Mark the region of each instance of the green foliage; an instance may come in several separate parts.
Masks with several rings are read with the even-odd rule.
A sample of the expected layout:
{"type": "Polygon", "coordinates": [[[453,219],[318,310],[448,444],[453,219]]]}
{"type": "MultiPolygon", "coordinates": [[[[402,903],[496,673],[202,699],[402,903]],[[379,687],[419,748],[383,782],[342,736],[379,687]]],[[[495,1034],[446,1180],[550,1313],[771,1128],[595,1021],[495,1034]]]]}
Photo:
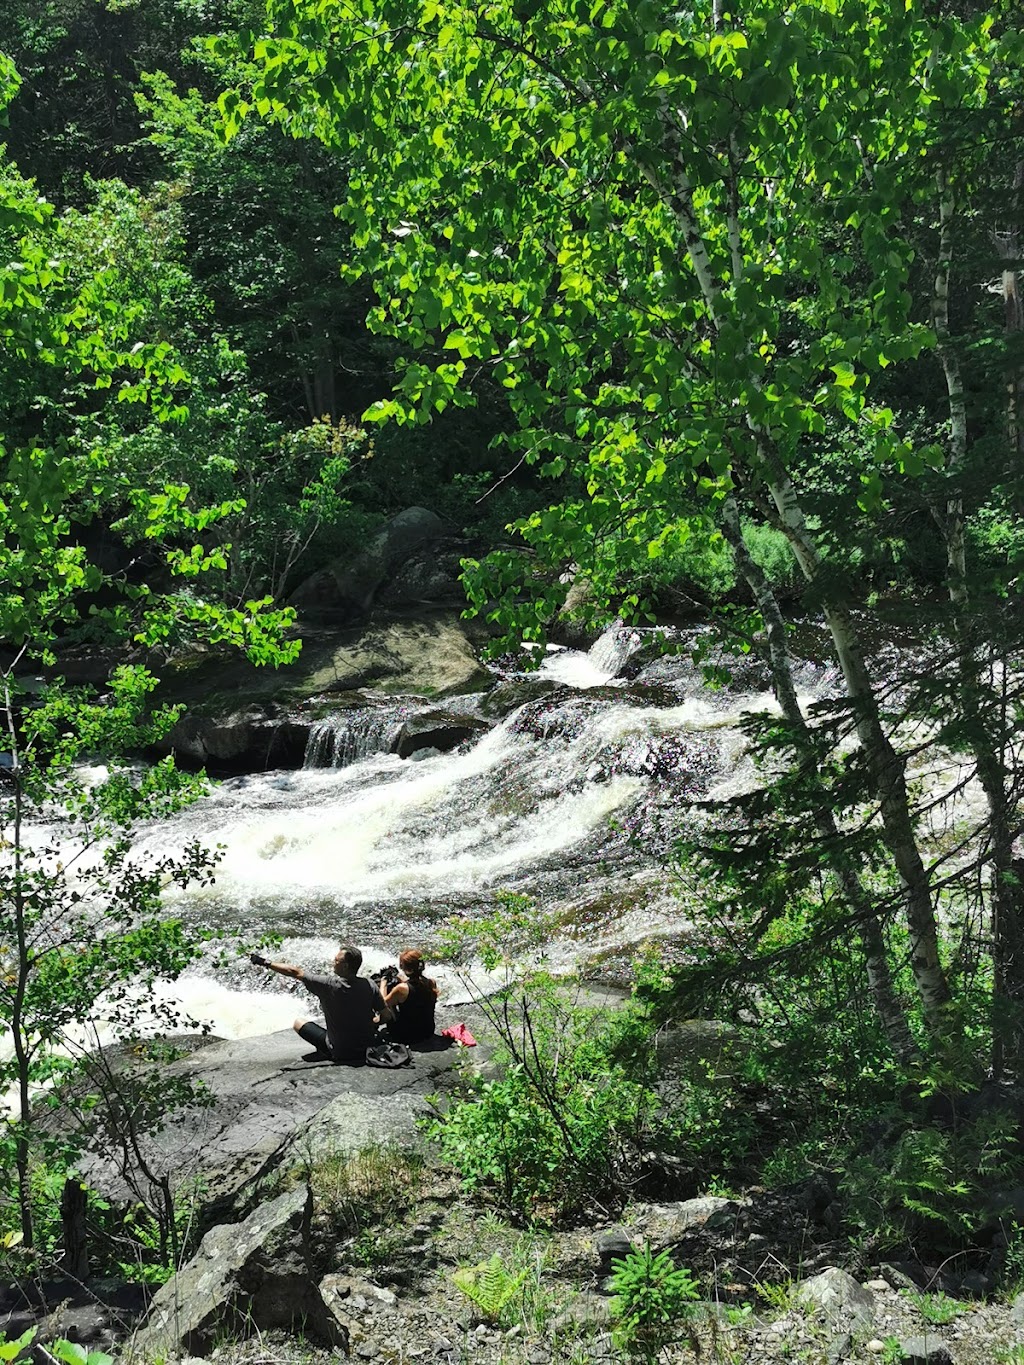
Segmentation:
{"type": "Polygon", "coordinates": [[[861,1223],[893,1242],[920,1232],[931,1238],[957,1247],[973,1234],[988,1214],[988,1199],[994,1186],[1014,1183],[1024,1170],[1024,1158],[1021,1154],[1019,1123],[1012,1114],[995,1112],[947,1128],[928,1126],[906,1130],[893,1145],[885,1166],[879,1169],[877,1155],[851,1158],[845,1182],[854,1215],[861,1223]]]}
{"type": "Polygon", "coordinates": [[[603,1011],[582,1007],[570,988],[536,972],[507,995],[489,1002],[488,1013],[501,1038],[501,1079],[485,1080],[471,1073],[464,1078],[463,1091],[427,1129],[470,1190],[494,1190],[505,1206],[527,1218],[545,1220],[555,1215],[594,1206],[606,1209],[618,1206],[626,1195],[633,1153],[651,1140],[660,1123],[661,1103],[638,1064],[616,1059],[621,1042],[621,1024],[607,1019],[603,1011]]]}
{"type": "Polygon", "coordinates": [[[1006,1240],[1006,1246],[1000,1278],[1001,1289],[1012,1296],[1024,1289],[1024,1227],[1014,1218],[1004,1225],[1004,1233],[1006,1240]]]}
{"type": "Polygon", "coordinates": [[[28,1328],[19,1338],[8,1341],[5,1334],[0,1333],[0,1361],[14,1361],[32,1342],[36,1334],[36,1328],[28,1328]]]}
{"type": "Polygon", "coordinates": [[[460,1267],[452,1273],[452,1282],[473,1303],[484,1320],[493,1324],[501,1324],[523,1288],[526,1276],[524,1271],[513,1272],[506,1267],[500,1254],[496,1253],[487,1261],[473,1267],[460,1267]]]}
{"type": "Polygon", "coordinates": [[[632,1251],[626,1257],[613,1262],[611,1311],[614,1341],[630,1358],[645,1361],[655,1361],[664,1347],[679,1340],[692,1313],[692,1305],[699,1296],[696,1282],[688,1269],[675,1267],[667,1251],[654,1254],[648,1242],[632,1251]]]}
{"type": "Polygon", "coordinates": [[[968,1311],[967,1305],[941,1292],[935,1293],[920,1293],[908,1292],[907,1297],[919,1314],[931,1325],[940,1326],[948,1324],[961,1314],[968,1311]]]}
{"type": "MultiPolygon", "coordinates": [[[[67,1365],[114,1365],[114,1358],[102,1351],[91,1350],[63,1338],[59,1338],[46,1344],[47,1354],[67,1365]]],[[[37,1333],[37,1328],[32,1327],[15,1340],[8,1341],[4,1333],[0,1333],[0,1361],[15,1361],[23,1352],[27,1353],[37,1333]]]]}
{"type": "Polygon", "coordinates": [[[101,1351],[89,1350],[81,1345],[60,1337],[50,1345],[49,1349],[54,1356],[66,1365],[114,1365],[114,1358],[101,1351]]]}

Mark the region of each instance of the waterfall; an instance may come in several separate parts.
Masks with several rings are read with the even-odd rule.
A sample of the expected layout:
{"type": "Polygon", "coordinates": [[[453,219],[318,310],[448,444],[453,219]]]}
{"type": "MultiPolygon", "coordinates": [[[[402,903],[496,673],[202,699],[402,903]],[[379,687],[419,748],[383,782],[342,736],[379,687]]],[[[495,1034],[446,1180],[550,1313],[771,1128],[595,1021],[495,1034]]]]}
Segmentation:
{"type": "Polygon", "coordinates": [[[588,652],[588,657],[597,671],[605,673],[609,679],[619,677],[629,660],[644,644],[650,637],[650,632],[645,633],[637,629],[624,627],[621,623],[616,623],[605,631],[588,652]]]}
{"type": "Polygon", "coordinates": [[[343,768],[376,754],[389,752],[402,727],[403,720],[408,711],[407,707],[371,706],[335,714],[316,721],[310,729],[303,762],[303,768],[343,768]]]}
{"type": "MultiPolygon", "coordinates": [[[[671,871],[671,852],[681,839],[700,832],[703,799],[743,793],[762,780],[739,724],[746,713],[775,710],[763,661],[757,655],[720,657],[733,679],[710,689],[691,653],[704,641],[694,631],[676,638],[680,651],[648,662],[633,682],[618,676],[651,636],[619,625],[606,632],[589,653],[566,649],[548,651],[538,672],[505,670],[486,708],[475,698],[447,698],[442,711],[453,723],[469,714],[490,719],[492,728],[444,753],[426,749],[417,763],[402,759],[392,749],[403,725],[440,708],[435,700],[364,695],[363,704],[325,716],[312,728],[302,770],[253,773],[219,782],[202,801],[148,828],[138,845],[142,854],[169,855],[192,838],[224,848],[215,885],[166,893],[175,913],[250,940],[270,931],[286,940],[280,956],[321,966],[337,942],[358,942],[372,962],[413,944],[430,948],[446,918],[490,914],[498,892],[521,892],[556,917],[559,928],[548,952],[553,965],[619,951],[650,935],[679,933],[691,911],[671,871]]],[[[255,988],[245,966],[232,973],[212,964],[190,975],[188,987],[219,1022],[234,1007],[250,1018],[236,992],[255,988]]],[[[807,705],[835,695],[840,687],[832,666],[811,656],[800,667],[801,695],[807,705]]],[[[959,823],[975,825],[984,813],[966,800],[942,804],[959,823]]],[[[949,791],[960,778],[923,772],[922,779],[949,791]]],[[[262,1000],[253,997],[253,1033],[265,1025],[262,1000]]],[[[28,835],[49,840],[52,832],[42,826],[28,835]]],[[[936,838],[944,816],[935,808],[936,838]]]]}

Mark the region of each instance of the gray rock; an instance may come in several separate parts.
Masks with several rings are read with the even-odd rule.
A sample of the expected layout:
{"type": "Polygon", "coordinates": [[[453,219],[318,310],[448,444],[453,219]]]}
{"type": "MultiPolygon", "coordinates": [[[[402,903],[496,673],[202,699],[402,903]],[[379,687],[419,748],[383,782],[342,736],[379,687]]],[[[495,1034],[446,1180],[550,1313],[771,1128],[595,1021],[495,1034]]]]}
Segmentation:
{"type": "Polygon", "coordinates": [[[440,710],[429,710],[407,717],[392,744],[392,750],[402,758],[409,758],[420,750],[429,748],[435,751],[448,752],[468,740],[480,737],[492,727],[478,716],[461,714],[440,710]]]}
{"type": "Polygon", "coordinates": [[[902,1365],[954,1365],[954,1359],[947,1346],[931,1337],[916,1336],[900,1340],[901,1357],[902,1365]]]}
{"type": "Polygon", "coordinates": [[[882,1263],[879,1268],[881,1274],[894,1289],[906,1289],[912,1292],[917,1292],[924,1288],[926,1281],[926,1277],[920,1266],[914,1263],[903,1262],[901,1263],[882,1263]]]}
{"type": "Polygon", "coordinates": [[[257,1208],[242,1224],[218,1226],[205,1235],[197,1255],[157,1292],[147,1321],[133,1339],[131,1354],[145,1358],[204,1354],[224,1332],[244,1335],[275,1328],[299,1328],[332,1346],[348,1349],[347,1334],[331,1315],[309,1273],[308,1242],[312,1201],[309,1189],[303,1186],[257,1208]]]}
{"type": "Polygon", "coordinates": [[[1016,1294],[1011,1302],[1010,1309],[1010,1313],[1011,1321],[1016,1328],[1024,1328],[1024,1292],[1016,1294]]]}
{"type": "Polygon", "coordinates": [[[823,1314],[834,1325],[853,1326],[864,1330],[873,1323],[876,1307],[874,1295],[843,1270],[831,1267],[799,1286],[795,1295],[796,1301],[823,1314]]]}
{"type": "Polygon", "coordinates": [[[549,626],[549,637],[554,641],[576,649],[587,650],[600,638],[602,627],[587,619],[592,613],[595,605],[593,585],[589,579],[581,575],[576,575],[569,584],[564,603],[549,626]]]}
{"type": "MultiPolygon", "coordinates": [[[[199,1171],[203,1174],[203,1204],[205,1220],[220,1218],[237,1209],[251,1185],[285,1160],[322,1151],[352,1151],[385,1134],[395,1142],[419,1143],[414,1115],[426,1109],[425,1096],[452,1088],[460,1049],[414,1050],[414,1066],[397,1070],[304,1063],[301,1059],[305,1046],[290,1029],[259,1037],[214,1043],[167,1066],[169,1076],[184,1075],[205,1085],[213,1101],[208,1109],[172,1117],[146,1147],[157,1168],[167,1172],[173,1186],[199,1171]]],[[[113,1200],[130,1197],[116,1162],[94,1154],[83,1159],[83,1174],[94,1188],[113,1200]]],[[[485,1024],[471,1006],[458,1005],[456,1018],[465,1019],[480,1042],[473,1054],[485,1062],[489,1054],[485,1024]]],[[[437,1027],[443,1027],[447,1016],[441,1009],[437,1027]]]]}
{"type": "Polygon", "coordinates": [[[596,1250],[603,1269],[607,1272],[612,1268],[612,1260],[624,1258],[633,1250],[633,1244],[623,1229],[613,1229],[602,1233],[596,1240],[596,1250]]]}
{"type": "Polygon", "coordinates": [[[735,1231],[742,1207],[747,1201],[738,1201],[716,1196],[706,1196],[668,1205],[653,1205],[639,1209],[633,1223],[639,1234],[649,1240],[655,1249],[663,1249],[704,1231],[729,1234],[735,1231]]]}
{"type": "Polygon", "coordinates": [[[470,692],[489,685],[493,676],[477,659],[458,613],[438,611],[405,618],[376,620],[359,632],[350,632],[328,650],[312,651],[300,684],[305,696],[372,686],[387,692],[433,696],[470,692]]]}
{"type": "Polygon", "coordinates": [[[339,558],[302,583],[292,596],[290,604],[303,612],[352,619],[367,613],[381,585],[423,544],[439,539],[445,529],[439,517],[428,509],[413,507],[396,514],[374,535],[367,546],[353,558],[339,558]]]}
{"type": "Polygon", "coordinates": [[[460,581],[461,561],[471,549],[469,543],[445,537],[444,541],[431,541],[412,552],[406,560],[391,573],[377,595],[378,601],[392,607],[429,602],[463,603],[466,595],[460,581]]]}
{"type": "Polygon", "coordinates": [[[428,760],[428,759],[440,756],[441,751],[431,747],[426,747],[415,751],[410,756],[410,762],[419,762],[428,760]]]}
{"type": "Polygon", "coordinates": [[[853,1340],[850,1332],[845,1332],[834,1338],[829,1344],[827,1350],[827,1359],[828,1365],[838,1365],[842,1361],[848,1358],[853,1348],[853,1340]]]}
{"type": "Polygon", "coordinates": [[[548,1325],[548,1333],[552,1336],[578,1336],[581,1332],[589,1334],[607,1329],[610,1321],[611,1312],[608,1298],[587,1294],[575,1298],[554,1317],[548,1325]]]}
{"type": "Polygon", "coordinates": [[[311,723],[308,719],[288,714],[272,704],[254,704],[221,716],[188,714],[180,719],[160,746],[161,752],[171,753],[188,766],[207,767],[219,773],[254,772],[277,768],[298,768],[302,766],[311,723]]]}

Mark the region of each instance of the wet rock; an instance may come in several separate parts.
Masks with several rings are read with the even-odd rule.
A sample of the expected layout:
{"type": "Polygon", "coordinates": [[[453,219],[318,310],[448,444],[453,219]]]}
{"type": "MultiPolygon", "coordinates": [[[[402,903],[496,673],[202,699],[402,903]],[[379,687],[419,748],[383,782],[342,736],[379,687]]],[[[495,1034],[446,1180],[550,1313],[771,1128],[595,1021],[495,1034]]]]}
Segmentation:
{"type": "Polygon", "coordinates": [[[552,679],[537,676],[500,682],[481,696],[479,707],[481,714],[492,719],[503,719],[521,706],[550,696],[560,686],[552,679]]]}
{"type": "Polygon", "coordinates": [[[429,748],[437,752],[448,752],[469,740],[478,738],[491,728],[486,721],[477,716],[460,714],[439,710],[431,710],[408,716],[392,742],[392,751],[402,758],[409,758],[420,750],[429,748]]]}
{"type": "Polygon", "coordinates": [[[187,714],[180,719],[160,746],[160,753],[172,753],[177,761],[187,767],[204,768],[221,775],[264,771],[277,768],[294,769],[302,766],[311,724],[310,720],[290,714],[271,703],[253,705],[221,715],[187,714]]]}
{"type": "Polygon", "coordinates": [[[797,1302],[820,1312],[834,1325],[854,1326],[860,1329],[867,1329],[873,1322],[876,1309],[875,1296],[845,1271],[832,1267],[800,1285],[795,1296],[797,1302]]]}
{"type": "Polygon", "coordinates": [[[308,1187],[301,1187],[257,1208],[242,1224],[218,1226],[206,1234],[195,1258],[167,1282],[155,1296],[147,1321],[133,1339],[133,1353],[144,1358],[202,1355],[226,1332],[247,1336],[265,1329],[298,1327],[333,1346],[348,1350],[347,1333],[328,1310],[309,1272],[309,1227],[313,1200],[308,1187]]]}

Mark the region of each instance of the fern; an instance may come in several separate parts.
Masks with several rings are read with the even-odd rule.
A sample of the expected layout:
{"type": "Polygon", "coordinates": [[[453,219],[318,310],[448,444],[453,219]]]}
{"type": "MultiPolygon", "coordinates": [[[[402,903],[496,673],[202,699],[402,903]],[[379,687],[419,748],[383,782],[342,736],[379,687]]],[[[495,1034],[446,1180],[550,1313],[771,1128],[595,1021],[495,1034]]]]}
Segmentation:
{"type": "Polygon", "coordinates": [[[489,1260],[473,1267],[460,1267],[452,1275],[453,1282],[475,1305],[483,1319],[496,1324],[521,1290],[526,1277],[526,1271],[514,1274],[506,1269],[499,1254],[495,1253],[489,1260]]]}

